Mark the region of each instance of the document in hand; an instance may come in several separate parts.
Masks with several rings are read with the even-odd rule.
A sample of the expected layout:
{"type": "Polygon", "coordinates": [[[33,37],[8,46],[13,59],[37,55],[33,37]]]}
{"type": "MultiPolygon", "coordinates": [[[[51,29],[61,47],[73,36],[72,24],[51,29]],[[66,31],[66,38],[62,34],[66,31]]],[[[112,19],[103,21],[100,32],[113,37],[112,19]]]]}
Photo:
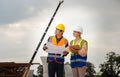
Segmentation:
{"type": "Polygon", "coordinates": [[[63,55],[63,51],[65,50],[65,46],[64,45],[62,46],[56,46],[49,42],[47,42],[46,45],[48,48],[46,51],[49,53],[54,53],[63,55]]]}

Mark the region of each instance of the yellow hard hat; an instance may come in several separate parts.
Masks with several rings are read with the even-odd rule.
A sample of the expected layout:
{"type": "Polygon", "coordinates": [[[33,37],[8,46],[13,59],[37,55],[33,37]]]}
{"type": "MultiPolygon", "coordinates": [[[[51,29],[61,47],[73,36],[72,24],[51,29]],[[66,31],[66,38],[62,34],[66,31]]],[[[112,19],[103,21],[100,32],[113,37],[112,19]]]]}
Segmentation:
{"type": "Polygon", "coordinates": [[[60,30],[65,31],[65,26],[62,24],[58,24],[55,28],[60,30]]]}

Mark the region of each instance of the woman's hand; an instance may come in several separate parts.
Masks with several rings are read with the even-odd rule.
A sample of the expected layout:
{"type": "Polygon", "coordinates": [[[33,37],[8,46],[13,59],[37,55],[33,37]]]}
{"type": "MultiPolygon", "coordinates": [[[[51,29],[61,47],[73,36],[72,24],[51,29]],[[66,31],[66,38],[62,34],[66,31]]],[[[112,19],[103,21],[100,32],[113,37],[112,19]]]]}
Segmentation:
{"type": "Polygon", "coordinates": [[[78,54],[82,56],[82,57],[86,56],[86,52],[82,47],[82,49],[78,51],[78,54]]]}

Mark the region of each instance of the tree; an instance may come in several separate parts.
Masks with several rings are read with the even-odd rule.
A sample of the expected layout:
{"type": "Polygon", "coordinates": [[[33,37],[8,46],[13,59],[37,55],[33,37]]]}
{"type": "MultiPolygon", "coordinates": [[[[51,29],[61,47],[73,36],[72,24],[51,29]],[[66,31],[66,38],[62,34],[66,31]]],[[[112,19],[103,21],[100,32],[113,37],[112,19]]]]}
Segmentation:
{"type": "Polygon", "coordinates": [[[43,65],[39,65],[37,69],[39,69],[37,71],[38,77],[43,77],[43,65]]]}
{"type": "Polygon", "coordinates": [[[101,77],[119,77],[120,73],[120,55],[115,53],[116,52],[109,52],[107,55],[106,60],[107,61],[102,64],[100,64],[100,69],[101,67],[100,72],[102,72],[102,73],[101,77]]]}
{"type": "Polygon", "coordinates": [[[93,69],[95,68],[94,64],[90,63],[92,62],[87,62],[86,67],[87,65],[86,73],[86,77],[94,77],[94,74],[97,72],[93,69]]]}

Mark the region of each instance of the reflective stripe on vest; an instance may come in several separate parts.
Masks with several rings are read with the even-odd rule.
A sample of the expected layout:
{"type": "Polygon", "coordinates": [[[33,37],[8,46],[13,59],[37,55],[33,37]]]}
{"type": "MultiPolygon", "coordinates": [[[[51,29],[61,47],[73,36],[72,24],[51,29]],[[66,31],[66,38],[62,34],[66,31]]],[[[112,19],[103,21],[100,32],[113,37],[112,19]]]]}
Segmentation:
{"type": "Polygon", "coordinates": [[[63,60],[63,57],[59,54],[60,55],[55,54],[53,55],[49,54],[49,58],[50,57],[62,58],[63,60]]]}
{"type": "Polygon", "coordinates": [[[81,59],[77,59],[75,60],[71,60],[71,62],[86,62],[86,60],[81,59]]]}
{"type": "MultiPolygon", "coordinates": [[[[71,66],[72,68],[77,67],[85,66],[86,64],[87,56],[83,57],[78,54],[71,53],[71,66]]],[[[82,38],[78,43],[78,44],[80,47],[81,49],[82,45],[82,40],[83,42],[82,38]]],[[[71,45],[75,45],[75,40],[72,40],[71,45]]],[[[86,40],[86,42],[87,42],[87,41],[86,40]]]]}
{"type": "MultiPolygon", "coordinates": [[[[49,53],[48,54],[48,62],[51,61],[56,61],[58,63],[63,64],[64,62],[64,57],[61,56],[61,54],[49,53]]],[[[53,45],[58,46],[62,46],[66,44],[66,41],[64,37],[62,38],[61,39],[57,44],[57,40],[55,36],[51,36],[49,42],[51,42],[53,45]]]]}

